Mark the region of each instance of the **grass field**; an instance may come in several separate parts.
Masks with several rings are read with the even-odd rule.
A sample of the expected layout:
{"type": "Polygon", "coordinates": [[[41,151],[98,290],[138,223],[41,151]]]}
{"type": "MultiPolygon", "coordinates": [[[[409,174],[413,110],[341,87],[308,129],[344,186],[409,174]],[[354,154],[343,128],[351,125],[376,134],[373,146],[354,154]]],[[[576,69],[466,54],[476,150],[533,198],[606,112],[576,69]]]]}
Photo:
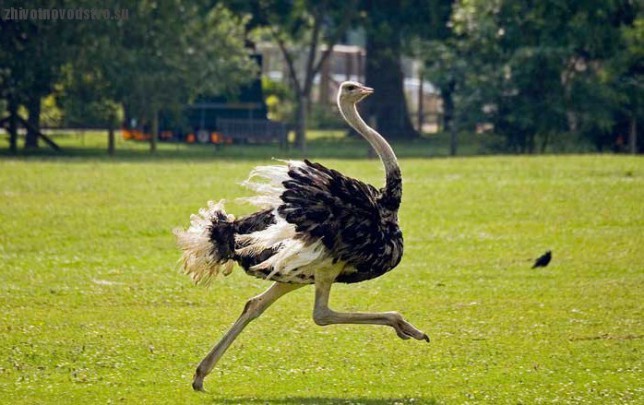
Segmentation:
{"type": "MultiPolygon", "coordinates": [[[[193,286],[175,267],[178,255],[170,229],[187,224],[189,215],[210,199],[228,198],[228,211],[242,215],[252,208],[233,202],[247,192],[237,185],[254,165],[269,162],[268,158],[234,156],[218,159],[205,152],[187,160],[172,158],[171,148],[156,158],[135,159],[128,155],[115,159],[88,157],[3,157],[0,161],[0,403],[75,403],[314,404],[473,403],[510,404],[561,403],[635,404],[644,402],[643,352],[644,348],[644,159],[616,156],[483,157],[452,159],[402,159],[405,193],[400,218],[407,246],[401,266],[381,278],[356,285],[338,285],[333,292],[331,306],[339,310],[398,310],[433,339],[431,343],[399,340],[389,328],[362,326],[316,326],[311,319],[313,296],[311,287],[289,294],[248,327],[206,381],[207,394],[196,394],[189,388],[194,367],[237,317],[247,298],[264,290],[269,284],[238,271],[207,289],[193,286]],[[554,259],[546,269],[530,270],[531,260],[552,248],[554,259]]],[[[378,185],[383,174],[376,160],[322,158],[321,162],[378,185]]]]}

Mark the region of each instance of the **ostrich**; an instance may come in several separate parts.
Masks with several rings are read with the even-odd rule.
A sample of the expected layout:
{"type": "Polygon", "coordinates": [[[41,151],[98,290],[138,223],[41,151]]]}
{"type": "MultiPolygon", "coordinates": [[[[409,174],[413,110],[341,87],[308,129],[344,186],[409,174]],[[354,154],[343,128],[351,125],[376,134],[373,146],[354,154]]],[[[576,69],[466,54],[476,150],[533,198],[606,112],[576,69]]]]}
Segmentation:
{"type": "Polygon", "coordinates": [[[203,392],[203,381],[233,341],[251,321],[258,317],[281,296],[310,284],[315,286],[313,320],[317,325],[346,324],[370,324],[391,326],[400,338],[430,341],[429,337],[408,322],[398,312],[368,313],[341,313],[328,308],[330,290],[333,283],[355,283],[379,277],[397,266],[403,255],[403,236],[396,220],[402,193],[401,173],[395,154],[385,139],[363,121],[355,106],[374,90],[351,80],[340,85],[336,102],[344,119],[369,142],[380,158],[386,173],[386,185],[379,189],[308,160],[287,162],[281,165],[256,167],[243,184],[257,194],[245,200],[259,207],[260,211],[238,219],[224,211],[223,202],[209,202],[208,207],[191,216],[191,226],[186,230],[174,230],[181,250],[183,270],[198,284],[207,284],[220,273],[229,275],[236,261],[249,275],[275,282],[265,292],[248,300],[239,318],[196,368],[192,387],[203,392]]]}

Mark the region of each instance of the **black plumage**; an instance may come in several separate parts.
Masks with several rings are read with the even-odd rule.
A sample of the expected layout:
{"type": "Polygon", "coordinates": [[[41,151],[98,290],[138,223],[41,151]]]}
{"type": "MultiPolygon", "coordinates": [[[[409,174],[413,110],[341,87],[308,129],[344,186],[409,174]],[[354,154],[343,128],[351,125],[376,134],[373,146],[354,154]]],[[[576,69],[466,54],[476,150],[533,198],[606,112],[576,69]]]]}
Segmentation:
{"type": "Polygon", "coordinates": [[[235,248],[227,259],[236,261],[248,274],[262,278],[266,278],[270,272],[270,269],[256,272],[252,271],[251,268],[261,263],[274,255],[276,250],[272,247],[264,249],[259,252],[251,254],[239,254],[235,252],[244,247],[244,243],[235,242],[235,235],[245,235],[264,230],[271,225],[275,223],[275,219],[272,210],[263,210],[234,221],[234,233],[226,236],[228,237],[227,243],[234,246],[235,248]]]}
{"type": "Polygon", "coordinates": [[[532,269],[540,267],[546,267],[551,261],[552,257],[552,253],[549,249],[547,252],[538,258],[536,260],[533,266],[532,265],[532,269]]]}
{"type": "Polygon", "coordinates": [[[292,166],[288,172],[290,180],[283,182],[285,190],[280,197],[284,203],[278,207],[278,213],[295,226],[300,237],[314,241],[320,238],[335,262],[342,261],[348,264],[346,272],[341,272],[335,281],[347,283],[359,282],[377,277],[392,269],[400,262],[403,252],[403,240],[402,233],[397,223],[397,208],[400,204],[401,192],[390,196],[363,182],[346,176],[332,169],[328,169],[320,164],[305,160],[305,166],[292,166]],[[378,203],[384,195],[387,199],[388,207],[378,203]]]}
{"type": "MultiPolygon", "coordinates": [[[[335,263],[342,261],[348,265],[336,278],[336,282],[353,283],[375,278],[394,268],[400,262],[403,252],[403,235],[397,223],[397,208],[400,204],[401,192],[401,183],[397,182],[397,190],[387,192],[386,187],[380,190],[359,180],[353,179],[323,165],[305,160],[303,165],[290,165],[287,172],[289,179],[282,182],[284,189],[280,196],[282,202],[276,212],[289,223],[294,225],[297,237],[310,244],[320,239],[335,263]]],[[[227,220],[226,216],[218,213],[213,216],[209,232],[212,244],[217,250],[216,255],[220,264],[233,259],[250,275],[265,279],[272,273],[272,269],[256,269],[255,267],[278,253],[279,247],[267,247],[258,251],[244,252],[247,243],[236,241],[236,235],[246,235],[265,230],[276,223],[273,210],[268,209],[231,221],[227,220]]],[[[286,274],[272,274],[271,279],[282,282],[312,284],[315,277],[303,275],[293,278],[286,274]]]]}

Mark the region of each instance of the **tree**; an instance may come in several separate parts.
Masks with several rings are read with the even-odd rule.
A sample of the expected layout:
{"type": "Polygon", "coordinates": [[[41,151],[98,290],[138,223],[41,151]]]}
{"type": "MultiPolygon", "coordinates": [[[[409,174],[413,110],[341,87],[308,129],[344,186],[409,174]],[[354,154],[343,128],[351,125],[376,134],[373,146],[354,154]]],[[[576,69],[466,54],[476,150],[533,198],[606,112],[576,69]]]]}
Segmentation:
{"type": "MultiPolygon", "coordinates": [[[[21,105],[25,106],[29,113],[27,123],[26,148],[37,148],[40,125],[41,99],[51,92],[55,83],[59,80],[63,66],[74,56],[73,49],[78,37],[79,27],[75,21],[56,21],[41,19],[3,19],[0,23],[0,98],[7,100],[9,117],[10,149],[14,154],[17,150],[17,121],[21,119],[18,115],[18,110],[21,105]]],[[[58,4],[52,0],[39,4],[42,9],[53,8],[58,4]]],[[[18,8],[23,4],[16,2],[9,2],[2,6],[18,8]]]]}
{"type": "Polygon", "coordinates": [[[453,35],[456,55],[467,62],[468,70],[461,75],[461,81],[457,89],[456,106],[470,122],[493,122],[495,132],[505,137],[507,148],[515,152],[532,153],[539,147],[544,151],[551,135],[567,131],[589,138],[609,131],[614,120],[614,107],[620,98],[620,91],[605,80],[609,73],[607,62],[616,55],[623,46],[623,27],[632,25],[637,9],[629,0],[615,0],[601,3],[601,7],[593,1],[568,2],[517,0],[463,0],[457,6],[452,17],[453,35]]]}
{"type": "Polygon", "coordinates": [[[616,118],[612,132],[620,139],[628,138],[627,148],[630,153],[642,153],[644,146],[640,139],[638,144],[637,134],[644,125],[644,66],[644,18],[640,15],[635,18],[633,25],[621,27],[621,31],[624,45],[607,64],[608,73],[604,78],[609,85],[620,95],[615,113],[616,118]]]}
{"type": "Polygon", "coordinates": [[[367,83],[378,88],[378,92],[367,100],[367,110],[370,104],[378,126],[393,137],[410,137],[416,135],[409,119],[404,95],[403,78],[400,58],[404,54],[413,54],[412,50],[405,46],[406,40],[417,37],[431,37],[439,34],[448,18],[452,2],[437,0],[428,1],[418,0],[406,0],[402,2],[375,0],[325,0],[321,1],[303,0],[258,0],[252,1],[228,0],[227,4],[239,13],[247,13],[252,16],[247,27],[249,31],[259,28],[269,33],[266,37],[278,45],[286,62],[289,79],[296,95],[296,144],[300,149],[304,148],[307,113],[311,107],[311,94],[315,78],[335,45],[344,37],[349,27],[361,26],[367,29],[367,62],[366,71],[367,83]]]}
{"type": "MultiPolygon", "coordinates": [[[[59,91],[66,100],[82,98],[86,105],[95,105],[104,111],[105,118],[112,125],[119,104],[152,127],[151,150],[155,150],[159,109],[179,109],[200,94],[234,92],[241,84],[255,77],[256,68],[244,47],[244,22],[221,6],[211,6],[205,2],[190,2],[182,0],[159,1],[146,0],[126,3],[127,18],[84,21],[78,20],[40,20],[36,19],[1,21],[0,30],[0,98],[5,99],[9,112],[10,148],[16,150],[16,120],[18,108],[23,105],[29,109],[29,120],[37,130],[41,98],[51,93],[55,83],[63,88],[59,91]]],[[[69,8],[97,8],[94,2],[82,0],[73,4],[64,2],[62,6],[69,8]]],[[[107,1],[100,7],[111,7],[114,14],[119,9],[119,2],[107,1]]],[[[61,6],[60,2],[50,1],[39,8],[51,10],[61,6]]],[[[36,139],[29,130],[27,138],[27,146],[37,147],[36,139]]]]}
{"type": "Polygon", "coordinates": [[[140,125],[147,125],[151,130],[150,151],[155,152],[158,129],[159,110],[179,110],[199,95],[226,92],[233,93],[242,84],[255,77],[256,68],[244,47],[243,22],[222,6],[211,7],[202,4],[180,0],[158,2],[149,0],[133,3],[130,11],[131,19],[117,27],[108,21],[103,22],[105,35],[96,38],[91,45],[84,48],[85,52],[77,68],[98,82],[105,81],[109,86],[106,96],[122,103],[128,115],[138,117],[140,125]]]}
{"type": "Polygon", "coordinates": [[[246,28],[248,32],[255,32],[260,35],[267,33],[267,37],[279,47],[287,68],[289,79],[294,91],[296,100],[295,129],[295,146],[303,151],[306,147],[307,115],[311,108],[314,80],[332,52],[335,45],[342,39],[351,23],[357,15],[358,0],[324,0],[320,1],[308,0],[267,0],[241,1],[229,0],[231,8],[241,14],[247,13],[251,15],[246,28]]]}
{"type": "Polygon", "coordinates": [[[362,3],[362,22],[366,30],[367,41],[366,84],[379,89],[366,102],[367,116],[372,117],[381,131],[391,138],[413,138],[418,136],[411,123],[404,92],[404,76],[401,64],[402,55],[420,56],[420,50],[404,44],[418,44],[419,39],[426,40],[443,37],[447,34],[446,25],[451,11],[451,2],[436,0],[431,1],[413,0],[396,1],[378,0],[367,0],[362,3]]]}
{"type": "Polygon", "coordinates": [[[459,117],[457,117],[456,101],[457,91],[464,81],[464,78],[469,68],[463,56],[459,51],[459,43],[456,37],[451,36],[442,40],[436,40],[425,42],[419,42],[418,45],[422,50],[425,75],[433,84],[439,88],[443,104],[443,108],[442,131],[450,134],[450,156],[456,156],[458,149],[458,129],[459,117]]]}

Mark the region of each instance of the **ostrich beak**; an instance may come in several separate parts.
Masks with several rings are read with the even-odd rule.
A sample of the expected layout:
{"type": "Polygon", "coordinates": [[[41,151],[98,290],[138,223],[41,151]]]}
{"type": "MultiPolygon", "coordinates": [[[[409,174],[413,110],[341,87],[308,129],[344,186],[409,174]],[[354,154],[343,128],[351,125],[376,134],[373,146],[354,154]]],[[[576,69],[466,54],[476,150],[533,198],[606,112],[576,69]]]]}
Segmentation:
{"type": "Polygon", "coordinates": [[[374,91],[374,89],[369,87],[364,86],[360,88],[362,94],[365,96],[372,94],[374,91]]]}

